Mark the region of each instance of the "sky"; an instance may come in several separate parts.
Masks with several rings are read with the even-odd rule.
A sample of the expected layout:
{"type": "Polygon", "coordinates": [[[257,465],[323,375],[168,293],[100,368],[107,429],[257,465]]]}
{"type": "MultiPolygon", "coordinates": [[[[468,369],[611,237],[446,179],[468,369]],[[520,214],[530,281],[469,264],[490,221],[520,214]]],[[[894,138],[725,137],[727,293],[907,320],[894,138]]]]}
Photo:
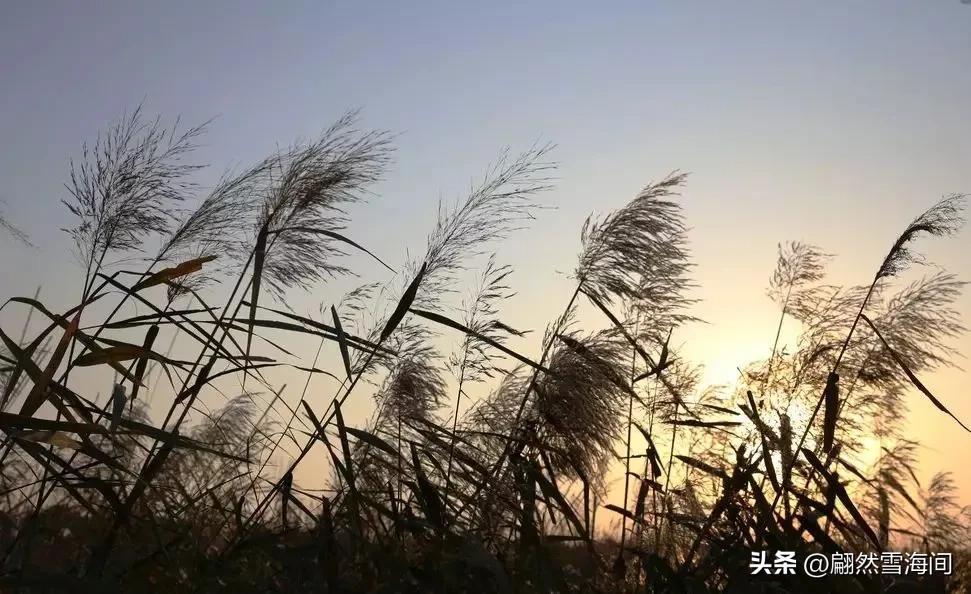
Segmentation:
{"type": "MultiPolygon", "coordinates": [[[[781,240],[807,240],[838,256],[829,270],[834,283],[866,283],[899,231],[916,215],[944,194],[971,190],[971,6],[956,0],[920,2],[672,2],[588,3],[326,2],[4,3],[0,11],[0,192],[5,216],[31,235],[35,249],[0,239],[0,298],[33,293],[38,285],[50,307],[68,307],[79,292],[81,272],[60,229],[72,223],[62,204],[71,159],[109,123],[143,101],[147,111],[194,124],[215,117],[198,158],[212,165],[199,178],[209,184],[226,168],[249,163],[296,139],[313,137],[349,108],[361,108],[363,125],[396,132],[396,160],[369,205],[354,209],[349,235],[396,263],[421,250],[440,200],[458,198],[507,145],[515,152],[538,142],[556,143],[557,180],[534,227],[495,247],[500,261],[516,266],[512,282],[519,294],[503,312],[508,323],[539,330],[568,299],[583,218],[620,207],[648,182],[677,169],[692,172],[683,196],[700,302],[692,312],[707,322],[684,329],[676,338],[688,356],[706,364],[707,381],[733,382],[737,366],[769,354],[777,316],[764,292],[781,240]]],[[[971,503],[971,436],[915,395],[907,423],[924,444],[922,478],[937,470],[954,471],[966,503],[971,503]]],[[[971,421],[970,371],[952,368],[922,379],[961,418],[971,421]]],[[[952,239],[921,244],[929,260],[971,281],[971,230],[952,239]]],[[[296,310],[335,298],[335,287],[294,298],[296,310]]],[[[971,353],[971,338],[953,342],[956,357],[971,353]]],[[[971,296],[956,303],[966,322],[971,322],[971,296]]],[[[379,268],[365,268],[371,280],[381,280],[379,268]]],[[[5,312],[0,322],[16,327],[17,320],[5,312]]]]}

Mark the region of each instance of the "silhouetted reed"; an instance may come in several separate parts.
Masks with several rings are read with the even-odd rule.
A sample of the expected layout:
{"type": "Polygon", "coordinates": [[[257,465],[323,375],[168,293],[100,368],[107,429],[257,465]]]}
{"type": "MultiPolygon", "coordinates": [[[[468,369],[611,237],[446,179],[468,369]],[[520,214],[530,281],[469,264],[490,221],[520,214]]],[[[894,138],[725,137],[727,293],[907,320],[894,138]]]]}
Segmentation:
{"type": "MultiPolygon", "coordinates": [[[[623,207],[583,223],[573,292],[549,320],[530,320],[540,338],[502,321],[513,292],[513,268],[484,255],[541,211],[537,196],[551,188],[550,146],[534,147],[514,157],[506,151],[464,198],[441,205],[423,252],[395,268],[350,235],[348,208],[366,199],[393,155],[390,134],[358,131],[355,112],[345,115],[313,141],[292,144],[200,191],[188,158],[203,128],[164,128],[137,110],[109,128],[72,168],[67,204],[77,221],[70,231],[86,271],[79,301],[63,311],[50,310],[37,295],[3,303],[28,317],[17,337],[0,328],[0,459],[0,591],[167,591],[186,590],[526,592],[880,591],[886,584],[869,575],[783,579],[750,575],[751,551],[874,553],[894,549],[957,554],[953,592],[971,582],[966,536],[970,511],[959,507],[954,479],[944,471],[923,486],[917,479],[919,443],[906,434],[907,397],[915,392],[961,423],[919,377],[954,363],[949,344],[966,330],[955,306],[965,284],[945,270],[893,287],[908,265],[922,261],[913,244],[921,235],[948,236],[960,227],[963,196],[948,196],[912,222],[894,243],[868,286],[829,285],[824,273],[831,256],[809,243],[782,243],[767,292],[780,317],[765,358],[742,366],[735,386],[706,386],[678,337],[683,326],[696,323],[687,228],[677,196],[687,179],[678,172],[647,186],[623,207]],[[352,269],[341,257],[354,252],[381,263],[380,277],[303,316],[287,301],[293,289],[313,290],[352,269]],[[79,368],[103,372],[103,392],[92,395],[71,375],[79,368]],[[271,381],[271,370],[286,368],[298,391],[271,381]],[[348,402],[353,394],[369,420],[351,423],[348,402]],[[311,338],[312,359],[285,338],[311,338]],[[460,304],[463,275],[475,271],[476,281],[460,304]],[[148,412],[151,398],[167,412],[160,423],[148,412]],[[119,270],[117,263],[147,262],[143,270],[119,270]],[[783,324],[794,326],[792,344],[782,344],[783,324]],[[339,387],[323,394],[319,376],[339,387]]],[[[912,591],[941,591],[944,580],[907,577],[912,591]]],[[[16,228],[0,218],[0,231],[23,240],[16,228]]]]}

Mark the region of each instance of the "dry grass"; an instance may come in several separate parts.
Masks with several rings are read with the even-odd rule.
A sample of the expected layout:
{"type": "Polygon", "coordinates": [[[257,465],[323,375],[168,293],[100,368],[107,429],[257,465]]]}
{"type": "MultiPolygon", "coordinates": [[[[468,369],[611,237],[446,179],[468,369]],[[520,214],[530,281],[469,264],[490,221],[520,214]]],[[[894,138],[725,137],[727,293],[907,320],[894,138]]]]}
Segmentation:
{"type": "MultiPolygon", "coordinates": [[[[691,321],[689,240],[678,197],[687,177],[677,173],[648,186],[623,208],[582,224],[574,291],[559,316],[549,321],[534,350],[516,350],[533,336],[502,323],[503,308],[513,294],[515,270],[487,256],[492,245],[533,220],[551,180],[550,146],[502,156],[465,198],[441,207],[420,260],[406,260],[383,281],[362,285],[311,318],[289,310],[287,296],[351,272],[337,259],[349,250],[377,256],[346,235],[347,206],[367,198],[392,156],[389,134],[358,130],[355,114],[345,116],[315,140],[277,151],[199,195],[189,157],[202,128],[165,128],[138,109],[108,130],[72,169],[66,204],[77,220],[70,230],[83,264],[76,306],[55,313],[34,296],[5,302],[32,319],[19,334],[0,329],[2,468],[0,479],[0,589],[7,591],[637,592],[880,591],[879,578],[863,575],[808,581],[798,576],[752,577],[748,565],[751,551],[864,552],[899,549],[955,552],[960,568],[949,584],[933,578],[906,580],[910,591],[960,591],[968,582],[968,513],[958,507],[953,481],[943,472],[923,487],[916,481],[917,443],[902,433],[906,394],[921,393],[947,414],[946,397],[938,398],[917,378],[952,362],[947,343],[965,330],[953,306],[964,284],[944,271],[898,288],[893,279],[920,258],[915,243],[922,235],[952,235],[961,223],[962,196],[949,196],[916,219],[895,242],[869,285],[844,288],[825,283],[826,254],[813,245],[783,244],[767,290],[781,315],[802,329],[792,350],[775,343],[767,359],[750,363],[734,390],[701,387],[699,366],[684,358],[674,336],[691,321]],[[315,456],[331,470],[324,490],[307,488],[294,479],[299,466],[315,456]],[[342,409],[351,398],[372,404],[372,419],[362,427],[348,426],[342,409]],[[75,378],[79,369],[104,372],[107,400],[85,392],[75,378]],[[285,366],[304,388],[296,404],[268,376],[285,366]],[[329,399],[309,398],[310,379],[325,375],[340,385],[329,399]],[[459,306],[449,296],[463,292],[462,272],[478,268],[478,280],[459,306]],[[297,337],[317,344],[313,358],[289,352],[297,337]],[[578,309],[588,307],[601,327],[581,328],[578,309]],[[164,403],[164,419],[149,418],[147,400],[164,403]],[[117,270],[118,261],[145,263],[135,272],[117,270]],[[616,468],[624,470],[622,496],[612,483],[616,468]],[[453,352],[442,352],[446,336],[458,342],[453,352]]],[[[0,230],[25,238],[2,218],[0,230]]]]}

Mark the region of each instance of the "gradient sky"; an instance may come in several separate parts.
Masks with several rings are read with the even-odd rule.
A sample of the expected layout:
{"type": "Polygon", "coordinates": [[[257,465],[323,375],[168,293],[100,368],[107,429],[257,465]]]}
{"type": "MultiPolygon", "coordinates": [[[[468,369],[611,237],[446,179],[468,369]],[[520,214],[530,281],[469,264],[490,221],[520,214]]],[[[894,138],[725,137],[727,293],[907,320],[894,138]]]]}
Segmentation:
{"type": "MultiPolygon", "coordinates": [[[[5,2],[0,10],[0,189],[5,215],[29,233],[39,248],[30,250],[0,238],[0,298],[32,292],[40,284],[51,308],[71,305],[81,272],[68,254],[68,213],[60,204],[70,159],[109,122],[144,99],[146,109],[193,123],[217,116],[199,157],[214,166],[200,178],[210,182],[223,168],[256,160],[279,145],[317,134],[347,108],[362,107],[364,125],[398,131],[396,162],[371,205],[355,209],[350,235],[393,262],[422,248],[439,198],[458,197],[506,145],[522,150],[537,140],[557,143],[558,183],[534,228],[499,247],[499,259],[517,266],[512,282],[519,294],[503,316],[509,324],[540,329],[568,296],[580,225],[588,213],[620,207],[642,186],[676,168],[692,172],[684,197],[702,303],[693,311],[708,322],[680,332],[687,354],[707,364],[710,382],[732,381],[736,366],[769,354],[777,315],[763,293],[780,240],[810,241],[839,256],[830,270],[835,283],[865,283],[895,237],[911,218],[947,192],[971,192],[971,6],[955,0],[915,2],[640,2],[599,4],[567,2],[484,3],[252,2],[5,2]]],[[[924,444],[924,476],[937,469],[953,470],[971,504],[971,437],[923,400],[914,396],[909,424],[924,444]]],[[[952,369],[922,379],[959,417],[971,422],[970,372],[952,369]]],[[[954,239],[921,244],[931,260],[971,281],[971,230],[954,239]]],[[[957,303],[966,321],[971,323],[971,296],[957,303]]],[[[971,338],[954,343],[956,353],[971,353],[971,338]]],[[[306,298],[307,305],[327,299],[321,294],[306,298]]]]}

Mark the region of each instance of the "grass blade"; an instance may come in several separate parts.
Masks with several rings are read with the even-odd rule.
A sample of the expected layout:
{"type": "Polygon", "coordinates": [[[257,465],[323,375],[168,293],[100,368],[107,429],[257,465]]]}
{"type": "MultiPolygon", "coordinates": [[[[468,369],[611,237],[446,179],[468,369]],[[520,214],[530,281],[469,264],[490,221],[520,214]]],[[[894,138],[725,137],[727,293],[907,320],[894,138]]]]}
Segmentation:
{"type": "Polygon", "coordinates": [[[332,304],[331,311],[340,351],[342,359],[348,379],[351,380],[353,375],[351,365],[347,341],[336,309],[332,304]]]}
{"type": "Polygon", "coordinates": [[[135,292],[157,285],[170,282],[187,275],[201,270],[203,265],[216,259],[218,256],[212,255],[193,259],[179,264],[173,267],[166,268],[154,273],[147,278],[135,285],[131,290],[135,292]]]}
{"type": "Polygon", "coordinates": [[[347,237],[333,231],[325,229],[317,229],[305,227],[289,227],[272,232],[275,233],[283,233],[289,231],[295,231],[303,233],[310,233],[324,235],[352,246],[369,255],[375,260],[393,273],[397,272],[372,252],[347,237]]]}
{"type": "Polygon", "coordinates": [[[427,263],[423,263],[422,267],[414,279],[410,284],[400,299],[396,308],[388,319],[380,335],[381,343],[389,337],[407,313],[416,296],[420,284],[424,276],[427,267],[427,263]]]}
{"type": "MultiPolygon", "coordinates": [[[[130,400],[133,404],[138,395],[147,366],[149,358],[145,356],[141,356],[136,364],[135,379],[130,400]]],[[[154,342],[157,337],[159,330],[159,324],[153,324],[146,333],[142,348],[146,352],[151,352],[154,342]]]]}
{"type": "Polygon", "coordinates": [[[49,361],[44,371],[40,377],[34,379],[34,386],[25,399],[21,409],[20,414],[27,416],[34,414],[47,398],[49,385],[61,362],[78,328],[81,312],[78,311],[64,332],[49,361]]]}
{"type": "Polygon", "coordinates": [[[443,315],[428,311],[416,309],[408,309],[411,313],[454,329],[459,330],[487,344],[529,366],[548,374],[550,373],[549,369],[508,348],[492,339],[477,332],[460,323],[450,319],[443,315]]]}
{"type": "MultiPolygon", "coordinates": [[[[254,252],[254,268],[251,283],[251,289],[249,319],[245,355],[247,361],[250,355],[258,302],[266,253],[268,228],[264,225],[261,229],[258,235],[254,252]]],[[[244,377],[244,388],[245,386],[245,375],[244,377]]]]}
{"type": "Polygon", "coordinates": [[[836,426],[838,421],[839,407],[839,390],[838,386],[839,376],[836,372],[831,372],[828,377],[823,395],[825,408],[824,413],[823,436],[823,451],[828,453],[832,450],[834,443],[836,426]]]}
{"type": "Polygon", "coordinates": [[[937,408],[948,415],[967,431],[971,432],[969,428],[949,410],[945,407],[941,401],[934,396],[909,368],[902,359],[890,346],[877,329],[871,320],[865,315],[860,316],[871,328],[895,361],[901,368],[914,386],[918,388],[937,408]]]}

